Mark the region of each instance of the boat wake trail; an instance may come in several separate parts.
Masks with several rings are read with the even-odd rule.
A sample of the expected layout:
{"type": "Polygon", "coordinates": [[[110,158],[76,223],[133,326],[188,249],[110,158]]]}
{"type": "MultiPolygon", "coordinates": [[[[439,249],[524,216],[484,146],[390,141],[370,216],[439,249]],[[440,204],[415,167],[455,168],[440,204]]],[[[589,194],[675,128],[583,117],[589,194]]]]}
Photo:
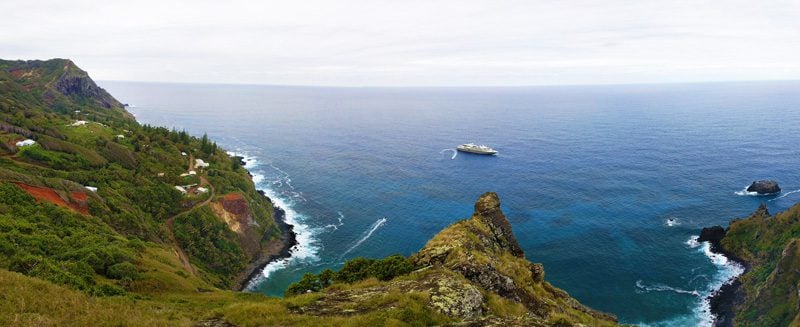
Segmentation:
{"type": "Polygon", "coordinates": [[[444,149],[439,153],[443,153],[447,151],[452,151],[453,153],[451,160],[455,159],[458,153],[459,152],[454,149],[444,149]]]}
{"type": "Polygon", "coordinates": [[[800,189],[796,190],[795,190],[788,192],[787,192],[783,194],[779,197],[773,199],[767,200],[770,202],[780,199],[781,199],[791,194],[798,193],[800,192],[800,189]]]}
{"type": "Polygon", "coordinates": [[[350,252],[359,246],[365,241],[378,229],[385,224],[388,220],[385,216],[384,218],[379,219],[372,224],[369,230],[364,232],[358,240],[339,257],[343,257],[350,252]]]}
{"type": "Polygon", "coordinates": [[[642,280],[638,280],[636,283],[636,287],[646,292],[655,291],[663,292],[664,291],[669,291],[681,294],[687,294],[695,296],[701,296],[700,292],[694,290],[690,290],[692,291],[676,288],[661,284],[657,284],[649,285],[644,284],[642,280]]]}

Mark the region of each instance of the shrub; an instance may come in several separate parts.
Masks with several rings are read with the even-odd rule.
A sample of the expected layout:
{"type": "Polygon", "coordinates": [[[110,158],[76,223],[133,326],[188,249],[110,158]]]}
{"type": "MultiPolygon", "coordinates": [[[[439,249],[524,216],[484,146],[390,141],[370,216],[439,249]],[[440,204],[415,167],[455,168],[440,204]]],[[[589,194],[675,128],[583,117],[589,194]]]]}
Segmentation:
{"type": "Polygon", "coordinates": [[[340,271],[334,272],[329,269],[323,271],[317,275],[309,273],[305,274],[301,280],[290,285],[285,292],[286,296],[306,293],[309,289],[313,292],[319,291],[335,282],[352,283],[370,278],[375,278],[383,281],[387,281],[399,276],[409,273],[415,269],[412,263],[406,258],[400,255],[393,255],[380,260],[361,258],[361,257],[350,260],[346,262],[340,271]]]}
{"type": "Polygon", "coordinates": [[[128,262],[123,262],[121,263],[115,264],[109,267],[107,271],[107,276],[111,278],[118,279],[126,279],[135,280],[140,278],[140,274],[136,266],[128,262]]]}

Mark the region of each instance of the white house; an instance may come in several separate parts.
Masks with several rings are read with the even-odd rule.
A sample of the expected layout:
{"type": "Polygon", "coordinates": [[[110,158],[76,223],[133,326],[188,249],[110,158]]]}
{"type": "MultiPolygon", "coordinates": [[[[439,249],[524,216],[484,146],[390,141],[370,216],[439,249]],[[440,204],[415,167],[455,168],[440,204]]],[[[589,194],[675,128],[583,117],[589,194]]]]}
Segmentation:
{"type": "Polygon", "coordinates": [[[195,159],[195,166],[198,167],[202,168],[209,167],[209,163],[204,162],[202,159],[195,159]]]}
{"type": "Polygon", "coordinates": [[[78,126],[82,126],[87,124],[87,121],[83,120],[78,120],[69,126],[77,127],[78,126]]]}
{"type": "Polygon", "coordinates": [[[186,194],[187,192],[187,191],[184,187],[180,186],[177,186],[176,184],[175,189],[176,189],[182,193],[182,194],[186,194]]]}
{"type": "Polygon", "coordinates": [[[197,175],[197,172],[193,170],[192,170],[188,172],[188,175],[197,175]]]}
{"type": "Polygon", "coordinates": [[[202,187],[198,187],[196,191],[199,193],[206,193],[210,190],[208,188],[202,187]]]}
{"type": "Polygon", "coordinates": [[[17,148],[18,147],[21,147],[28,146],[36,144],[36,141],[35,141],[31,139],[25,139],[27,140],[20,141],[16,143],[17,148]]]}
{"type": "Polygon", "coordinates": [[[98,188],[96,187],[89,186],[85,186],[86,189],[92,192],[95,192],[95,194],[98,190],[98,188]]]}
{"type": "Polygon", "coordinates": [[[124,135],[120,134],[121,135],[117,135],[115,136],[119,139],[124,139],[125,137],[124,135]]]}

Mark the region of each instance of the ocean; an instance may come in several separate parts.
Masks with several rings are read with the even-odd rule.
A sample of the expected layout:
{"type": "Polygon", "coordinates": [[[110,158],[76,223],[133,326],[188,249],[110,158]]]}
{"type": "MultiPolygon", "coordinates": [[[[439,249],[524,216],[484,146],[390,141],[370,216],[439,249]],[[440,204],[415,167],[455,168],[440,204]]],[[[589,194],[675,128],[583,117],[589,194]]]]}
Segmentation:
{"type": "Polygon", "coordinates": [[[300,242],[291,259],[270,264],[248,290],[278,296],[305,273],[340,267],[348,258],[413,254],[445,226],[471,215],[474,202],[484,191],[496,191],[528,260],[543,263],[548,281],[592,308],[616,314],[622,322],[655,326],[708,325],[711,319],[705,297],[742,269],[709,252],[707,245],[692,241],[704,226],[727,225],[732,218],[746,217],[765,201],[772,213],[784,210],[800,200],[800,176],[800,82],[770,82],[498,88],[345,88],[112,82],[99,83],[125,104],[140,122],[186,130],[195,135],[206,133],[229,151],[244,155],[259,187],[287,211],[287,220],[295,226],[300,242]],[[741,191],[755,179],[777,179],[784,191],[780,196],[758,197],[741,191]],[[485,143],[500,151],[495,157],[456,153],[454,147],[467,142],[485,143]]]}

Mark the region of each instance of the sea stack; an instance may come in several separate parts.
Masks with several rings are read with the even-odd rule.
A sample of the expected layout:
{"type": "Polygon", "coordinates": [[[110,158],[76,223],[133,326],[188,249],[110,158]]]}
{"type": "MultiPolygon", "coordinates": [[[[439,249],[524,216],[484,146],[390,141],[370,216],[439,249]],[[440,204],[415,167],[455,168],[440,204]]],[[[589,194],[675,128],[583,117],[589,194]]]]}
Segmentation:
{"type": "Polygon", "coordinates": [[[773,180],[758,180],[760,181],[755,181],[747,188],[747,192],[755,192],[761,195],[767,194],[771,194],[780,193],[781,190],[777,182],[773,180]]]}

